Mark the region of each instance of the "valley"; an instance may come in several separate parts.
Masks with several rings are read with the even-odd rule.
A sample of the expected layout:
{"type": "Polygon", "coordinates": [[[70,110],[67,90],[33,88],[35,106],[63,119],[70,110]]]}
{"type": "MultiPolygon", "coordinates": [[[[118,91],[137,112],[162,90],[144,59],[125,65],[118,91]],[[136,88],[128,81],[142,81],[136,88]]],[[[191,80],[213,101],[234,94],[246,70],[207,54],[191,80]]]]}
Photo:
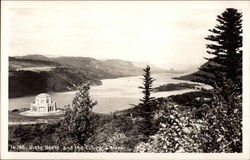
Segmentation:
{"type": "MultiPolygon", "coordinates": [[[[99,60],[93,58],[85,57],[65,57],[49,58],[45,56],[39,55],[28,55],[26,56],[9,57],[9,98],[19,97],[33,95],[43,92],[55,92],[76,90],[81,83],[85,81],[89,81],[91,85],[100,85],[102,84],[101,80],[108,79],[124,77],[137,76],[141,75],[143,66],[140,64],[137,65],[133,62],[115,59],[99,60]]],[[[151,71],[155,74],[164,73],[173,73],[173,71],[166,70],[153,66],[151,71]]]]}

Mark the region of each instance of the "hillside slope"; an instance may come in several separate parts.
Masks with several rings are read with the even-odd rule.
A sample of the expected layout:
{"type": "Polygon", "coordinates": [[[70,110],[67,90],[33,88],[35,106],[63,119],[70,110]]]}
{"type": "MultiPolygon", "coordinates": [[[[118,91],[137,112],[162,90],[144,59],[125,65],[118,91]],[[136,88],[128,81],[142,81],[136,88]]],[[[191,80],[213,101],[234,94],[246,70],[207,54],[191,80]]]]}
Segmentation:
{"type": "Polygon", "coordinates": [[[93,85],[100,85],[101,81],[90,74],[89,73],[70,66],[65,66],[55,62],[40,60],[17,59],[17,58],[10,57],[9,60],[9,98],[20,97],[30,95],[38,94],[42,92],[65,91],[74,90],[84,81],[89,81],[93,85]],[[41,70],[34,70],[34,68],[38,68],[41,70]],[[49,71],[48,68],[44,69],[44,67],[50,67],[49,71]]]}
{"type": "MultiPolygon", "coordinates": [[[[123,60],[115,59],[111,59],[105,60],[103,61],[92,58],[86,57],[61,57],[57,58],[51,58],[50,60],[64,65],[68,65],[83,69],[96,74],[97,77],[101,79],[112,78],[124,77],[129,76],[134,76],[141,75],[142,70],[143,69],[139,67],[135,67],[132,62],[123,60]]],[[[166,74],[166,70],[162,69],[158,69],[157,72],[153,72],[156,73],[161,73],[165,72],[166,74]]],[[[154,69],[154,68],[155,67],[151,68],[154,69]]]]}
{"type": "MultiPolygon", "coordinates": [[[[195,72],[190,74],[179,77],[175,77],[174,79],[185,80],[193,81],[203,79],[200,77],[196,75],[199,74],[209,74],[199,70],[195,72]]],[[[211,62],[207,62],[202,65],[199,67],[202,68],[207,67],[211,62]]]]}
{"type": "MultiPolygon", "coordinates": [[[[102,79],[110,78],[114,78],[130,76],[134,76],[141,75],[142,69],[143,67],[144,69],[146,65],[140,67],[136,66],[134,62],[133,62],[117,59],[98,60],[93,58],[87,57],[65,57],[49,58],[45,56],[39,55],[27,55],[25,56],[19,56],[18,59],[39,60],[44,60],[57,63],[57,64],[70,66],[73,67],[83,70],[86,72],[88,72],[97,78],[102,79]]],[[[157,67],[153,65],[151,67],[152,72],[157,73],[167,73],[168,71],[157,67]]]]}
{"type": "Polygon", "coordinates": [[[116,67],[114,67],[108,66],[97,60],[93,58],[85,57],[60,57],[58,58],[54,58],[50,59],[51,61],[59,63],[63,65],[67,65],[75,67],[86,72],[88,72],[93,76],[94,76],[99,79],[115,78],[129,76],[132,74],[121,73],[123,71],[117,72],[116,67]]]}
{"type": "Polygon", "coordinates": [[[29,71],[11,71],[9,74],[9,98],[17,97],[21,97],[27,95],[31,95],[38,94],[44,92],[66,91],[73,90],[77,89],[77,86],[81,84],[82,82],[87,80],[91,82],[92,85],[100,85],[102,81],[88,77],[87,78],[85,74],[80,72],[76,70],[71,70],[67,68],[55,68],[54,70],[48,71],[37,72],[29,71]]]}
{"type": "Polygon", "coordinates": [[[9,70],[22,70],[27,68],[42,67],[57,67],[62,65],[60,64],[55,62],[44,60],[25,59],[22,59],[13,57],[9,57],[9,70]]]}

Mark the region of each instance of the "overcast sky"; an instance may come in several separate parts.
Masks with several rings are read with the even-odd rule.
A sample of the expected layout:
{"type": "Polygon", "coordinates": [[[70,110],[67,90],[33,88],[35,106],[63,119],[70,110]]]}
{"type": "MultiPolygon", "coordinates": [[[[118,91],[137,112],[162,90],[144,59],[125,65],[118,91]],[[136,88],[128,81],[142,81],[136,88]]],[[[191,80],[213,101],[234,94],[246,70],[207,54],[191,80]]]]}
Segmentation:
{"type": "Polygon", "coordinates": [[[184,66],[194,64],[201,64],[206,61],[202,58],[207,56],[205,45],[207,42],[203,39],[209,34],[208,29],[212,29],[216,23],[216,16],[229,7],[240,9],[244,6],[246,2],[228,2],[224,1],[220,2],[193,2],[189,1],[185,2],[165,2],[161,1],[155,2],[149,2],[145,1],[137,2],[126,1],[120,2],[103,2],[99,1],[91,2],[75,2],[63,4],[61,1],[56,1],[57,5],[51,5],[47,1],[38,6],[30,6],[26,4],[25,8],[14,8],[10,10],[9,47],[9,52],[10,56],[33,54],[38,54],[54,56],[74,56],[91,57],[99,59],[121,59],[135,61],[147,61],[162,67],[168,68],[173,67],[183,68],[184,66]]]}

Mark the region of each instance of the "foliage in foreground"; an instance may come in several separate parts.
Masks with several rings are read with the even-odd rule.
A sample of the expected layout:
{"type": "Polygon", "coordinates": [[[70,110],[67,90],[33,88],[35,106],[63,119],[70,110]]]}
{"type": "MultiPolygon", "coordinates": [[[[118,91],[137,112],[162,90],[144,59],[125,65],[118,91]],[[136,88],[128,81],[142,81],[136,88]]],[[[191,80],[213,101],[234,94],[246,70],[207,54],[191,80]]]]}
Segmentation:
{"type": "Polygon", "coordinates": [[[89,83],[85,83],[79,87],[79,92],[73,100],[72,104],[72,108],[68,108],[65,113],[64,117],[60,123],[60,125],[59,132],[63,133],[67,133],[64,135],[59,135],[60,138],[59,143],[64,137],[69,137],[77,141],[77,142],[82,145],[86,143],[85,142],[88,136],[92,133],[90,125],[91,125],[90,118],[91,120],[91,115],[93,106],[98,102],[93,102],[90,97],[89,95],[89,91],[90,87],[89,88],[89,83]]]}
{"type": "Polygon", "coordinates": [[[35,152],[39,151],[48,152],[109,152],[133,152],[135,145],[141,141],[142,136],[139,132],[138,125],[134,123],[129,116],[111,114],[109,115],[100,115],[93,112],[90,116],[90,129],[93,133],[85,136],[86,139],[85,144],[81,145],[77,139],[68,135],[67,131],[61,129],[61,123],[40,124],[26,125],[17,125],[9,126],[9,149],[12,151],[29,151],[35,152]],[[46,149],[45,145],[46,146],[56,146],[59,148],[51,149],[46,149]],[[26,147],[13,149],[13,146],[18,146],[22,145],[26,147]],[[34,148],[34,146],[41,146],[44,148],[34,148]]]}
{"type": "Polygon", "coordinates": [[[242,101],[241,96],[238,96],[237,92],[230,92],[231,89],[235,87],[236,84],[229,80],[225,82],[223,89],[220,87],[215,88],[211,93],[213,96],[211,105],[204,104],[202,108],[202,117],[197,119],[195,115],[189,111],[185,112],[181,111],[178,106],[173,103],[160,103],[159,110],[155,115],[160,123],[159,131],[147,141],[149,142],[142,142],[137,145],[135,151],[140,152],[230,152],[228,153],[237,152],[242,152],[242,101]],[[222,94],[222,92],[230,93],[227,99],[222,94]]]}

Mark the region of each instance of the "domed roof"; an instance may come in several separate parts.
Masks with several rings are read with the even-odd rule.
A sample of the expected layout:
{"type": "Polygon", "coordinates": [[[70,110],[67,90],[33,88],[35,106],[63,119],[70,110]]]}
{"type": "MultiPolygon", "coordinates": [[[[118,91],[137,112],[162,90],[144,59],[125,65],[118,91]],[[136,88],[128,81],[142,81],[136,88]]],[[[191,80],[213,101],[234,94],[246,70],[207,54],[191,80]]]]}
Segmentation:
{"type": "Polygon", "coordinates": [[[38,97],[50,97],[50,95],[46,93],[42,93],[38,95],[36,96],[38,97]]]}

